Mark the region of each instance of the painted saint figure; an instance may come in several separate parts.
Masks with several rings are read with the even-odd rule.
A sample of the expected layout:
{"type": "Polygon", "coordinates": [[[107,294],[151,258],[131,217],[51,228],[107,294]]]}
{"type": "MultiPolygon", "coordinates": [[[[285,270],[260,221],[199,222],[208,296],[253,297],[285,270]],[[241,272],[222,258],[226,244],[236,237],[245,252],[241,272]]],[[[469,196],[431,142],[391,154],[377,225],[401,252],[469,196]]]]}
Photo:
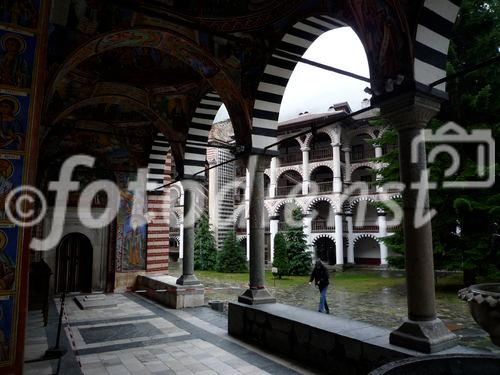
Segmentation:
{"type": "Polygon", "coordinates": [[[6,233],[0,230],[0,291],[12,290],[14,284],[15,278],[15,266],[14,262],[11,258],[5,251],[7,245],[8,239],[6,233]]]}
{"type": "Polygon", "coordinates": [[[22,128],[22,124],[16,116],[19,112],[20,108],[20,103],[14,96],[4,96],[0,98],[0,149],[17,150],[23,150],[24,146],[24,133],[22,128]]]}
{"type": "Polygon", "coordinates": [[[23,55],[26,49],[26,41],[21,37],[14,34],[5,34],[1,40],[1,44],[3,51],[0,55],[0,84],[5,84],[21,88],[28,88],[31,84],[31,79],[27,62],[23,55]]]}

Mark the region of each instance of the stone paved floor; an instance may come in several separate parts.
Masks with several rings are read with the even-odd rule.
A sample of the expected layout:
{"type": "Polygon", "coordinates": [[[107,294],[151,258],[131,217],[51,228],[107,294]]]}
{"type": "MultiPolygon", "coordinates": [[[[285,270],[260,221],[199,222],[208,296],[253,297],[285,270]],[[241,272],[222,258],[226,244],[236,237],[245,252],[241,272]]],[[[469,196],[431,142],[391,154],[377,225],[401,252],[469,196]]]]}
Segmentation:
{"type": "MultiPolygon", "coordinates": [[[[73,362],[81,367],[81,372],[86,375],[101,374],[107,375],[144,374],[265,374],[314,374],[314,372],[281,358],[270,355],[229,336],[227,332],[227,317],[207,307],[182,310],[170,310],[137,295],[128,293],[107,296],[117,307],[82,310],[69,298],[66,303],[67,317],[65,331],[75,355],[73,362]]],[[[25,373],[38,375],[54,373],[54,364],[40,361],[36,366],[32,363],[26,366],[25,373]]],[[[43,351],[46,347],[41,332],[29,331],[28,346],[39,342],[43,347],[31,352],[43,351]]],[[[66,370],[60,374],[78,374],[78,371],[66,370]]],[[[32,328],[36,325],[36,319],[31,316],[32,328]]]]}

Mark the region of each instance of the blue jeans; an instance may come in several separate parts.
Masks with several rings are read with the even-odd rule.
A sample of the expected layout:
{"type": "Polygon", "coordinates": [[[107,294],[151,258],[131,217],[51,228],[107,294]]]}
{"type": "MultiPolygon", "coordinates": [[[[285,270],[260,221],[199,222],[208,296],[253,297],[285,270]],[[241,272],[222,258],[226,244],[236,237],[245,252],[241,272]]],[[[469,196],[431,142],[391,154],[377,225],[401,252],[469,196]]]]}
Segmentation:
{"type": "Polygon", "coordinates": [[[320,291],[320,297],[319,308],[319,312],[324,312],[329,313],[329,308],[326,299],[327,287],[326,287],[321,290],[320,291]]]}

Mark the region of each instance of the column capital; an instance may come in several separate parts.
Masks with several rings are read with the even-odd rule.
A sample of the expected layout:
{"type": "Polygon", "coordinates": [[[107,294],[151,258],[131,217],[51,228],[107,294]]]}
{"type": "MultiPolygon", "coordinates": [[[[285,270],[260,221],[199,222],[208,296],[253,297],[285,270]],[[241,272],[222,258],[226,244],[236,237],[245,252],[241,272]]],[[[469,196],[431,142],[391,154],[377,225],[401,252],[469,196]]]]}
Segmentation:
{"type": "Polygon", "coordinates": [[[252,154],[253,155],[249,155],[246,159],[247,169],[250,171],[263,172],[269,167],[272,157],[268,155],[264,155],[252,154]]]}
{"type": "Polygon", "coordinates": [[[381,104],[381,114],[389,123],[393,127],[397,130],[414,129],[422,129],[426,127],[429,121],[439,113],[441,107],[441,103],[437,99],[417,93],[413,92],[398,96],[381,104]]]}
{"type": "Polygon", "coordinates": [[[302,152],[308,152],[310,151],[310,147],[308,146],[302,146],[301,149],[302,152]]]}
{"type": "Polygon", "coordinates": [[[342,151],[347,153],[352,151],[352,149],[350,145],[346,145],[340,149],[342,150],[342,151]]]}
{"type": "Polygon", "coordinates": [[[335,148],[336,147],[340,148],[342,146],[340,142],[333,142],[332,141],[331,146],[335,148]]]}

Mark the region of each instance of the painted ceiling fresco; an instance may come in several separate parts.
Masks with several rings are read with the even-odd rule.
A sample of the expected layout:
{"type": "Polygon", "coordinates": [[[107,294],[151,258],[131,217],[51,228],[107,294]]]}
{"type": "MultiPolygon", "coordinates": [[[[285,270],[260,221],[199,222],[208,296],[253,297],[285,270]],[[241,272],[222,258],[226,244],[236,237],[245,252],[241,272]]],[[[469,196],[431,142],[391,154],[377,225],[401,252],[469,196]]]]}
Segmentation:
{"type": "MultiPolygon", "coordinates": [[[[185,138],[194,112],[204,94],[210,90],[217,90],[232,115],[235,137],[241,145],[250,142],[251,113],[258,86],[273,50],[296,22],[309,16],[328,13],[351,25],[357,32],[366,47],[375,91],[383,91],[385,80],[411,76],[412,53],[408,41],[415,29],[414,17],[405,17],[418,9],[417,3],[406,0],[340,1],[308,0],[211,0],[147,0],[54,0],[50,29],[48,55],[49,82],[48,101],[45,105],[48,122],[71,121],[94,121],[114,124],[148,122],[157,126],[170,139],[182,142],[185,138]]],[[[174,149],[174,155],[182,155],[182,149],[174,149]]],[[[154,135],[155,128],[152,124],[148,131],[154,135]]],[[[50,130],[53,137],[64,135],[50,130]]],[[[131,151],[134,158],[142,159],[131,151]]]]}

